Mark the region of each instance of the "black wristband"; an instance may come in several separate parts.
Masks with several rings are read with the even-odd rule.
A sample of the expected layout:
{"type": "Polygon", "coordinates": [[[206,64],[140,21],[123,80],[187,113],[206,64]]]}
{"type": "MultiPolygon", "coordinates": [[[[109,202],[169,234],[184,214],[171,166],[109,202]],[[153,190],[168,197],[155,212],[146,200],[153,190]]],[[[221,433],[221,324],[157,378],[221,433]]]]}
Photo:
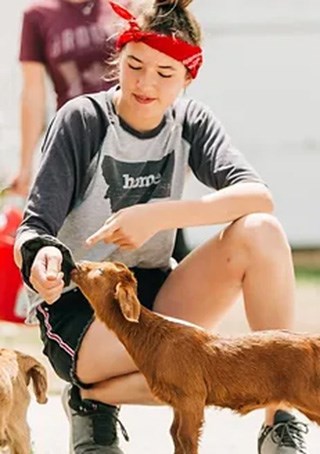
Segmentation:
{"type": "Polygon", "coordinates": [[[70,284],[70,273],[76,266],[71,253],[70,249],[68,248],[56,238],[49,235],[43,235],[31,239],[22,244],[21,248],[22,262],[22,266],[21,270],[24,282],[31,288],[35,291],[30,281],[30,274],[34,259],[40,249],[46,246],[52,246],[58,248],[61,252],[63,257],[62,266],[62,271],[64,275],[63,279],[66,287],[70,284]]]}

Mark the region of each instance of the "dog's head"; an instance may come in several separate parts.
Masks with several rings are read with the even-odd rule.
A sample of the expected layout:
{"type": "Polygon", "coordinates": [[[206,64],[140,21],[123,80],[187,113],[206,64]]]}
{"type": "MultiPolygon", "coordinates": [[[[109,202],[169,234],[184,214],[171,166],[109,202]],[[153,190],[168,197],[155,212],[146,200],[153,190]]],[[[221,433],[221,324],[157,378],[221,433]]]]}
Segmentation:
{"type": "Polygon", "coordinates": [[[94,309],[98,317],[103,321],[107,321],[110,314],[111,305],[116,303],[118,304],[125,319],[131,322],[138,322],[141,310],[141,307],[137,297],[137,282],[132,272],[123,264],[119,262],[92,262],[86,261],[76,264],[76,268],[71,273],[71,278],[78,286],[87,298],[94,309]]]}
{"type": "Polygon", "coordinates": [[[29,385],[31,378],[33,383],[33,389],[38,403],[43,404],[47,402],[47,394],[48,386],[47,373],[45,367],[37,360],[32,356],[16,351],[20,371],[23,375],[27,386],[29,385]]]}

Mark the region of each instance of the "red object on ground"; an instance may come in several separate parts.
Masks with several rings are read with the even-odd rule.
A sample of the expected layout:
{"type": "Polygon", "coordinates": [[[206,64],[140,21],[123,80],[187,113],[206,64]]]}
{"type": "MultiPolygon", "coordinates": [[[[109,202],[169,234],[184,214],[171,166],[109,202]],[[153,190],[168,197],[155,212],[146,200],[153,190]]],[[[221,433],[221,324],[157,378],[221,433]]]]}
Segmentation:
{"type": "Polygon", "coordinates": [[[19,268],[15,264],[13,256],[13,249],[16,231],[22,219],[22,213],[18,208],[11,206],[4,206],[0,212],[0,320],[15,323],[24,323],[26,312],[26,304],[27,298],[19,268]]]}

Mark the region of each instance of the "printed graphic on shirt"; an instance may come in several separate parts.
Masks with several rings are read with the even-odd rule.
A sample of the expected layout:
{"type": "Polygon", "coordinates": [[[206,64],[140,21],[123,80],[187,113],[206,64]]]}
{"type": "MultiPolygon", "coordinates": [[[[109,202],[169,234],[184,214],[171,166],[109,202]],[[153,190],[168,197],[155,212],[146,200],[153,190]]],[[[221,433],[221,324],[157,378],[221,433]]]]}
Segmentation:
{"type": "Polygon", "coordinates": [[[107,30],[103,27],[97,24],[91,24],[87,26],[82,25],[75,28],[67,28],[54,35],[52,41],[49,46],[49,56],[51,60],[56,62],[56,68],[60,75],[63,79],[66,86],[66,91],[65,95],[68,100],[87,91],[91,91],[91,87],[99,87],[101,90],[103,86],[103,80],[106,70],[105,63],[107,52],[107,41],[106,43],[107,30]],[[95,49],[94,54],[91,49],[95,49]]]}
{"type": "Polygon", "coordinates": [[[102,78],[105,72],[105,66],[99,62],[95,62],[85,70],[81,72],[79,69],[77,64],[73,61],[68,61],[57,65],[57,69],[59,70],[61,75],[64,79],[65,83],[68,88],[65,96],[69,99],[76,97],[84,92],[84,84],[88,85],[97,86],[102,83],[102,78]]]}
{"type": "Polygon", "coordinates": [[[97,47],[102,46],[106,38],[106,30],[99,25],[95,24],[91,24],[87,26],[82,25],[75,28],[67,28],[54,35],[49,46],[49,57],[52,59],[60,59],[69,54],[69,55],[95,46],[97,47]]]}
{"type": "Polygon", "coordinates": [[[135,163],[122,162],[109,156],[105,156],[102,163],[102,173],[108,187],[105,195],[110,201],[112,212],[115,212],[125,207],[140,203],[145,203],[150,200],[170,197],[171,191],[175,157],[174,150],[160,160],[135,163]]]}

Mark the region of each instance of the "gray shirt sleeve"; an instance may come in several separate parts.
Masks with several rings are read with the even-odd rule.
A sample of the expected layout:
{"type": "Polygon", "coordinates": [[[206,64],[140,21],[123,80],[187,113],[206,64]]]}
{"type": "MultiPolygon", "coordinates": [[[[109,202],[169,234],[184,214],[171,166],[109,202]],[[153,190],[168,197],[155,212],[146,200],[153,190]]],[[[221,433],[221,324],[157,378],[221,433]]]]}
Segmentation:
{"type": "Polygon", "coordinates": [[[228,136],[225,132],[223,127],[208,108],[199,103],[191,100],[188,105],[184,125],[183,134],[185,139],[189,142],[190,146],[189,165],[197,178],[206,185],[217,190],[241,182],[258,182],[264,184],[263,180],[237,149],[233,147],[228,136]]]}
{"type": "Polygon", "coordinates": [[[106,131],[106,119],[103,113],[103,109],[99,107],[100,100],[95,100],[94,96],[80,96],[64,105],[56,114],[49,127],[43,142],[41,162],[37,175],[27,202],[23,221],[17,232],[17,242],[21,245],[23,241],[31,236],[44,235],[46,234],[56,236],[66,217],[76,203],[84,188],[87,172],[91,161],[99,149],[106,131]]]}

